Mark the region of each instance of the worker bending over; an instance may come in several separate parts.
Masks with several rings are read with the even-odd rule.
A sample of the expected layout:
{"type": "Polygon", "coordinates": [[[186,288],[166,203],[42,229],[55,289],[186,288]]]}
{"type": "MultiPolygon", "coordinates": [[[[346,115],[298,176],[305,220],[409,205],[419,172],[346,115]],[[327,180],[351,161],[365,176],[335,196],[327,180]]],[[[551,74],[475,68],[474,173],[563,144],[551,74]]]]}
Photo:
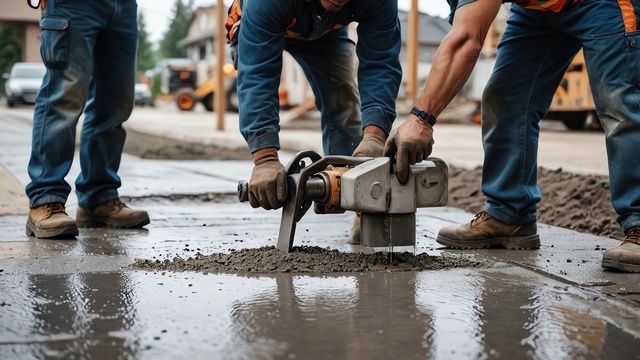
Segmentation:
{"type": "MultiPolygon", "coordinates": [[[[483,94],[482,105],[484,160],[482,189],[487,199],[485,207],[469,224],[441,229],[437,242],[455,248],[472,248],[503,247],[511,249],[535,249],[540,245],[536,224],[536,204],[542,199],[537,184],[537,151],[540,120],[548,110],[556,89],[574,56],[583,49],[597,112],[605,132],[613,206],[619,216],[618,221],[626,236],[621,245],[604,253],[602,266],[629,272],[640,272],[640,134],[640,30],[638,24],[639,0],[602,1],[594,0],[516,0],[497,54],[495,68],[483,94]]],[[[407,177],[408,165],[422,160],[430,154],[435,119],[459,91],[468,78],[476,62],[489,28],[501,5],[502,0],[450,0],[453,27],[437,51],[423,94],[419,98],[413,113],[387,141],[386,154],[397,153],[399,180],[407,177]]]]}
{"type": "MultiPolygon", "coordinates": [[[[253,155],[254,167],[250,182],[250,202],[252,206],[273,209],[281,207],[286,199],[285,169],[278,158],[279,142],[278,88],[280,83],[283,52],[287,50],[301,66],[313,90],[321,116],[323,148],[326,155],[382,156],[387,135],[396,117],[395,105],[401,78],[399,55],[401,44],[397,0],[279,0],[275,1],[253,0],[236,1],[232,6],[227,24],[231,44],[237,39],[238,49],[238,84],[240,129],[253,155]],[[358,41],[356,46],[348,37],[347,24],[358,21],[358,41]],[[358,57],[357,86],[354,71],[354,49],[358,57]]],[[[359,241],[359,219],[357,216],[353,231],[354,241],[359,241]]]]}

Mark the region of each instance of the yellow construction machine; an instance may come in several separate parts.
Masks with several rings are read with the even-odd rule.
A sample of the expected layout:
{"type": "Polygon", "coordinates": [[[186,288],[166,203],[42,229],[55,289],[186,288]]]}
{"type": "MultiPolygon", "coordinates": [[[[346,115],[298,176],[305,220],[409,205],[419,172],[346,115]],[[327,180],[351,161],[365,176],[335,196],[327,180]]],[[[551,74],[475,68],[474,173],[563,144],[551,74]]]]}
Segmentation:
{"type": "MultiPolygon", "coordinates": [[[[195,88],[185,87],[179,89],[173,94],[178,108],[183,111],[192,111],[197,103],[201,102],[207,111],[214,111],[214,94],[216,94],[216,83],[212,78],[204,82],[199,86],[195,88]]],[[[225,81],[227,90],[225,91],[226,101],[226,107],[227,111],[238,112],[238,106],[236,76],[236,72],[232,64],[224,64],[225,81]]]]}

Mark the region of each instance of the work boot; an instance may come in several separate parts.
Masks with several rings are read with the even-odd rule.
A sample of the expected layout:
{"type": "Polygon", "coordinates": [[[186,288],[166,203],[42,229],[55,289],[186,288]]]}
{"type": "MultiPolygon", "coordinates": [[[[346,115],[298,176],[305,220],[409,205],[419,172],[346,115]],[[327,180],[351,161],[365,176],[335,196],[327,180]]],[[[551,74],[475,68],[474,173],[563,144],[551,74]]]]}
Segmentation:
{"type": "Polygon", "coordinates": [[[361,243],[361,215],[358,211],[355,215],[352,226],[351,231],[351,237],[348,243],[352,245],[360,245],[361,243]]]}
{"type": "Polygon", "coordinates": [[[50,203],[39,206],[30,209],[26,226],[26,232],[27,236],[34,236],[38,238],[72,238],[78,235],[78,229],[74,220],[66,214],[64,203],[50,203]]]}
{"type": "Polygon", "coordinates": [[[79,227],[99,227],[122,228],[134,229],[135,228],[141,228],[150,222],[149,217],[147,212],[142,210],[133,210],[117,198],[106,202],[94,208],[89,208],[79,207],[77,211],[76,220],[79,227]]]}
{"type": "Polygon", "coordinates": [[[627,272],[631,272],[636,273],[640,272],[640,227],[633,227],[626,232],[626,236],[621,245],[613,249],[610,249],[604,252],[602,262],[602,267],[627,272]]]}
{"type": "Polygon", "coordinates": [[[452,248],[463,249],[503,248],[516,250],[517,249],[538,249],[540,246],[540,240],[538,235],[536,222],[532,222],[524,225],[513,225],[505,224],[492,217],[489,213],[482,211],[476,215],[470,223],[453,227],[446,227],[440,230],[436,241],[441,244],[452,248]]]}

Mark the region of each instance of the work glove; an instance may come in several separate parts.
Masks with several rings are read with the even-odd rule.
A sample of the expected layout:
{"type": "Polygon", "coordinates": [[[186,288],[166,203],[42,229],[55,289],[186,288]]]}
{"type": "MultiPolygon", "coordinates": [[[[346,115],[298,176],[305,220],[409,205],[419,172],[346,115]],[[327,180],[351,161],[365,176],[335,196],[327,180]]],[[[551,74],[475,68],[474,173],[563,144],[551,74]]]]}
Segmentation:
{"type": "Polygon", "coordinates": [[[267,210],[280,208],[285,202],[287,197],[286,186],[286,172],[279,160],[276,148],[266,148],[257,151],[253,154],[254,168],[249,183],[249,202],[253,208],[261,207],[267,210]]]}
{"type": "Polygon", "coordinates": [[[384,151],[384,155],[393,158],[395,155],[396,161],[396,175],[398,180],[402,185],[408,182],[410,174],[410,165],[420,162],[428,157],[432,153],[433,139],[433,130],[432,126],[421,121],[414,116],[410,116],[403,124],[393,130],[386,142],[384,151]]]}
{"type": "Polygon", "coordinates": [[[371,133],[365,133],[361,141],[358,146],[354,151],[352,155],[354,157],[380,157],[383,155],[385,143],[385,138],[379,135],[371,133]]]}

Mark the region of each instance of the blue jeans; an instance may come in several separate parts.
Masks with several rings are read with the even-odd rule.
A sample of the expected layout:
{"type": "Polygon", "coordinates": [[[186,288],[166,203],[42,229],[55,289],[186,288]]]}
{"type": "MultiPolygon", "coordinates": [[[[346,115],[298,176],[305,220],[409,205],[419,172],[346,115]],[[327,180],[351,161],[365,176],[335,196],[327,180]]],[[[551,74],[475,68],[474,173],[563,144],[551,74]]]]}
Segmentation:
{"type": "Polygon", "coordinates": [[[310,41],[287,40],[285,48],[300,65],[314,93],[317,107],[321,113],[321,124],[324,153],[328,155],[351,155],[360,142],[362,136],[360,114],[360,101],[355,79],[354,63],[355,45],[348,37],[346,29],[330,33],[316,40],[310,41]]]}
{"type": "Polygon", "coordinates": [[[636,21],[624,23],[620,6],[613,0],[586,0],[582,3],[558,14],[526,10],[516,5],[512,6],[512,13],[499,49],[494,71],[485,90],[482,101],[483,139],[485,154],[482,188],[487,198],[485,210],[500,221],[511,224],[520,224],[536,221],[536,205],[542,198],[537,184],[537,152],[540,120],[548,110],[556,89],[573,57],[582,46],[598,116],[605,131],[613,206],[619,216],[618,221],[624,231],[640,225],[640,35],[636,21]]]}
{"type": "Polygon", "coordinates": [[[28,171],[31,181],[25,188],[32,207],[55,202],[65,203],[71,189],[64,179],[71,167],[75,148],[76,125],[84,109],[85,117],[80,142],[80,156],[81,172],[76,181],[76,190],[80,206],[93,207],[109,200],[117,198],[121,181],[117,174],[126,135],[122,125],[128,118],[133,108],[137,38],[137,5],[135,0],[49,0],[41,19],[41,55],[47,69],[43,84],[37,97],[34,114],[32,148],[28,171]]]}

